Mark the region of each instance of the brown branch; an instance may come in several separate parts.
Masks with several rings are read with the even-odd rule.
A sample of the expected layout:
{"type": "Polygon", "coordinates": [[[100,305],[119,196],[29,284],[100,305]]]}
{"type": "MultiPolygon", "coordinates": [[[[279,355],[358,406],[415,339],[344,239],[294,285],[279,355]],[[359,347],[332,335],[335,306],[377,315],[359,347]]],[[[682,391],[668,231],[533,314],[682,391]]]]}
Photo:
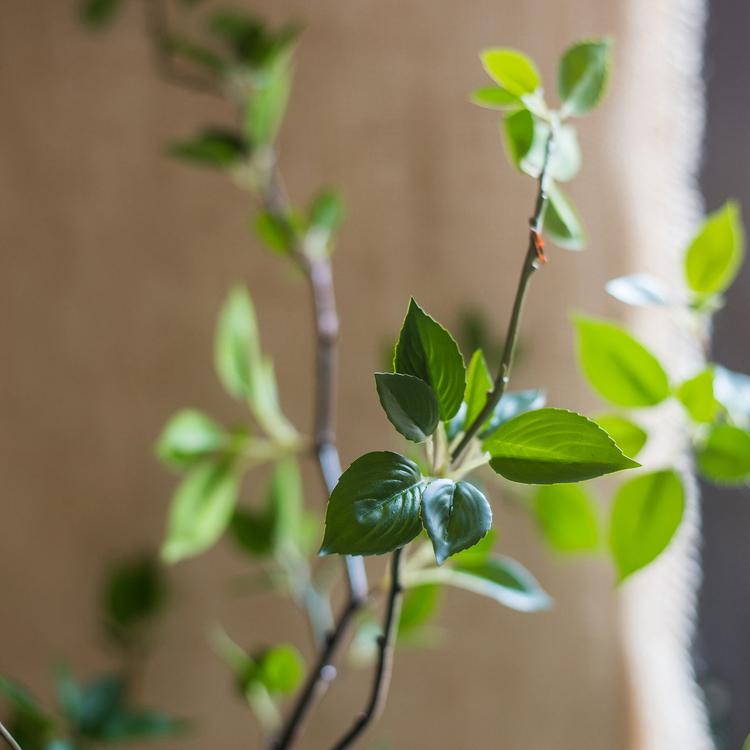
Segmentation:
{"type": "Polygon", "coordinates": [[[402,547],[393,552],[391,560],[391,578],[383,633],[378,640],[378,661],[369,700],[366,708],[343,737],[333,746],[332,750],[344,750],[353,744],[372,722],[376,721],[385,706],[389,690],[393,666],[393,656],[403,596],[403,589],[400,574],[402,547]]]}
{"type": "Polygon", "coordinates": [[[500,367],[492,389],[488,394],[486,402],[483,408],[466,430],[461,440],[451,454],[451,461],[454,465],[461,457],[472,439],[491,416],[505,392],[509,382],[515,348],[519,332],[522,309],[529,283],[534,273],[545,260],[542,250],[541,237],[544,212],[547,200],[546,185],[548,168],[554,145],[553,129],[545,142],[544,157],[539,177],[534,212],[529,222],[529,238],[506,336],[500,367]]]}
{"type": "Polygon", "coordinates": [[[0,735],[8,746],[13,750],[22,750],[18,744],[13,737],[8,729],[0,721],[0,735]]]}

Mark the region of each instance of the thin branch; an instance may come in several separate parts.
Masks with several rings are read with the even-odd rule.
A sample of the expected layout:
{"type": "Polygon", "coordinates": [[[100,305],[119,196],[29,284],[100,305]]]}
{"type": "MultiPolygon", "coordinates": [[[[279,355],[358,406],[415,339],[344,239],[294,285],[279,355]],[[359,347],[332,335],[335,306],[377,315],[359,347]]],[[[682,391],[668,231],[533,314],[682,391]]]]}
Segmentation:
{"type": "Polygon", "coordinates": [[[534,212],[529,222],[529,238],[506,336],[500,367],[492,389],[488,394],[486,403],[480,412],[466,430],[464,435],[451,454],[451,461],[454,465],[462,456],[470,442],[491,415],[504,394],[509,382],[515,348],[517,341],[523,305],[530,280],[534,273],[545,260],[542,253],[541,234],[544,212],[547,200],[546,184],[548,168],[554,145],[554,131],[551,130],[545,144],[543,161],[539,177],[534,212]]]}
{"type": "Polygon", "coordinates": [[[384,630],[378,641],[378,661],[369,701],[365,710],[357,719],[347,733],[333,746],[332,750],[344,750],[353,744],[372,722],[376,721],[385,706],[389,690],[393,666],[393,657],[403,595],[403,587],[401,581],[401,565],[402,547],[394,551],[391,560],[391,579],[387,603],[384,630]]]}
{"type": "Polygon", "coordinates": [[[0,735],[8,746],[13,750],[21,750],[21,748],[15,740],[7,728],[0,721],[0,735]]]}

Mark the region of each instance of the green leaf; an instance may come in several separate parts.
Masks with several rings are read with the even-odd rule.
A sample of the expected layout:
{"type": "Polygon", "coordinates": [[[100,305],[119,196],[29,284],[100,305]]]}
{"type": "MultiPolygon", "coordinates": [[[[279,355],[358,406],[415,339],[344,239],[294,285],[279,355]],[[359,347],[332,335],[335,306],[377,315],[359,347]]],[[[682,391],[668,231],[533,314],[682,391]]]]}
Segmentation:
{"type": "Polygon", "coordinates": [[[100,736],[103,741],[133,740],[162,738],[173,737],[182,733],[186,730],[188,725],[185,721],[158,712],[141,710],[133,711],[122,711],[108,721],[101,731],[100,736]]]}
{"type": "Polygon", "coordinates": [[[533,498],[533,509],[536,520],[547,542],[554,550],[564,553],[584,552],[597,549],[599,542],[599,527],[596,510],[590,496],[580,485],[572,484],[548,485],[538,488],[533,498]]]}
{"type": "Polygon", "coordinates": [[[520,391],[505,393],[495,408],[492,416],[480,434],[482,438],[490,437],[499,426],[522,413],[529,411],[541,409],[545,405],[546,395],[543,390],[535,389],[528,389],[520,391]]]}
{"type": "Polygon", "coordinates": [[[625,456],[606,433],[594,422],[579,414],[561,409],[545,408],[520,415],[504,424],[483,444],[491,456],[490,465],[495,471],[511,481],[533,484],[551,484],[581,481],[640,465],[625,456]]]}
{"type": "Polygon", "coordinates": [[[107,723],[119,713],[123,706],[126,693],[126,681],[121,675],[109,675],[98,678],[80,687],[66,668],[60,668],[56,676],[56,683],[59,702],[68,720],[75,729],[76,733],[88,738],[99,739],[107,723]]]}
{"type": "Polygon", "coordinates": [[[432,542],[438,565],[442,564],[449,556],[473,546],[485,536],[492,524],[492,511],[484,495],[470,483],[462,481],[457,482],[447,479],[439,479],[429,483],[424,490],[422,504],[422,521],[432,542]]]}
{"type": "Polygon", "coordinates": [[[80,5],[80,14],[83,22],[93,27],[100,27],[105,25],[112,21],[119,11],[123,4],[122,0],[83,0],[80,5]]]}
{"type": "Polygon", "coordinates": [[[590,384],[601,396],[616,405],[627,407],[640,407],[653,406],[663,401],[670,393],[668,376],[655,356],[620,326],[605,320],[576,316],[574,320],[577,332],[579,362],[590,384]]]}
{"type": "Polygon", "coordinates": [[[466,404],[466,414],[463,423],[468,426],[473,423],[474,419],[479,415],[486,403],[488,396],[493,384],[482,350],[475,350],[467,370],[467,379],[464,400],[466,404]]]}
{"type": "Polygon", "coordinates": [[[208,28],[228,46],[237,60],[254,70],[258,70],[277,61],[280,57],[287,55],[300,30],[299,24],[286,25],[276,32],[272,32],[256,19],[237,10],[224,10],[212,14],[208,28]]]}
{"type": "Polygon", "coordinates": [[[292,251],[295,238],[293,230],[288,222],[267,211],[264,211],[257,215],[254,221],[254,228],[256,233],[261,240],[268,248],[281,255],[287,255],[292,251]]]}
{"type": "Polygon", "coordinates": [[[407,637],[424,626],[437,612],[441,598],[440,586],[434,585],[424,585],[408,589],[404,596],[400,616],[398,634],[399,638],[407,637]]]}
{"type": "Polygon", "coordinates": [[[684,489],[679,475],[674,470],[663,470],[637,476],[622,485],[615,496],[610,523],[610,546],[616,565],[620,581],[649,564],[667,547],[680,525],[685,505],[684,489]]]}
{"type": "Polygon", "coordinates": [[[385,554],[407,544],[421,532],[420,506],[424,489],[426,483],[415,463],[397,453],[383,451],[369,453],[357,459],[342,475],[331,496],[327,507],[325,531],[321,554],[333,553],[359,555],[385,554]]]}
{"type": "Polygon", "coordinates": [[[286,695],[293,693],[301,683],[304,676],[304,662],[300,653],[293,645],[283,644],[269,649],[262,654],[258,661],[257,679],[263,683],[267,690],[271,693],[286,695]]]}
{"type": "Polygon", "coordinates": [[[342,200],[340,196],[337,192],[330,190],[323,190],[316,196],[311,205],[309,211],[309,221],[311,228],[324,232],[329,235],[336,233],[340,228],[343,222],[344,216],[344,209],[342,200]]]}
{"type": "Polygon", "coordinates": [[[706,439],[697,450],[697,462],[699,470],[709,479],[720,484],[744,484],[750,480],[750,434],[741,428],[727,424],[719,424],[712,427],[706,439]]]}
{"type": "Polygon", "coordinates": [[[218,74],[223,72],[225,66],[224,61],[221,57],[208,48],[196,43],[189,39],[178,35],[168,34],[162,38],[162,48],[164,52],[174,57],[182,58],[189,63],[202,67],[211,74],[218,74]]]}
{"type": "Polygon", "coordinates": [[[714,376],[713,369],[709,367],[692,378],[685,381],[678,387],[676,394],[694,422],[701,423],[709,423],[715,419],[721,407],[714,394],[714,376]]]}
{"type": "Polygon", "coordinates": [[[605,289],[609,294],[620,301],[630,305],[639,306],[665,306],[673,304],[673,300],[669,290],[660,279],[645,273],[636,273],[616,278],[607,282],[605,289]]]}
{"type": "Polygon", "coordinates": [[[455,341],[445,329],[424,311],[412,297],[396,346],[394,358],[394,372],[415,376],[432,387],[437,397],[441,420],[448,420],[453,417],[461,405],[465,388],[465,370],[462,356],[455,341]]]}
{"type": "Polygon", "coordinates": [[[607,432],[624,454],[631,458],[635,458],[645,445],[648,437],[646,431],[630,420],[618,415],[598,415],[594,421],[607,432]]]}
{"type": "Polygon", "coordinates": [[[509,558],[500,556],[491,558],[480,564],[443,567],[419,570],[407,576],[407,586],[431,583],[450,585],[488,597],[509,608],[523,612],[532,612],[548,609],[551,603],[550,599],[532,575],[518,562],[509,558]]]}
{"type": "Polygon", "coordinates": [[[170,564],[201,553],[216,543],[229,525],[237,498],[239,479],[234,466],[228,461],[201,463],[188,471],[176,492],[170,509],[166,536],[161,553],[164,560],[170,564]]]}
{"type": "Polygon", "coordinates": [[[485,563],[492,553],[496,539],[496,530],[490,529],[484,537],[474,545],[452,556],[451,563],[454,567],[469,567],[485,563]]]}
{"type": "Polygon", "coordinates": [[[509,160],[519,171],[526,172],[524,160],[534,145],[536,133],[534,116],[525,108],[507,115],[503,122],[503,129],[504,141],[509,160]]]}
{"type": "Polygon", "coordinates": [[[168,150],[169,155],[192,162],[199,165],[224,169],[233,166],[244,159],[249,153],[248,146],[239,134],[221,129],[210,129],[189,140],[173,142],[169,145],[168,150]]]}
{"type": "Polygon", "coordinates": [[[491,109],[507,110],[520,108],[524,106],[520,98],[500,87],[492,86],[475,89],[470,96],[470,101],[479,106],[491,109]]]}
{"type": "Polygon", "coordinates": [[[200,411],[189,409],[184,409],[175,414],[165,426],[156,444],[156,453],[161,460],[177,467],[187,467],[208,456],[221,450],[226,445],[226,435],[220,426],[200,411]]]}
{"type": "Polygon", "coordinates": [[[254,90],[249,98],[245,115],[245,133],[249,143],[255,146],[266,146],[273,143],[283,120],[291,90],[292,76],[292,67],[287,56],[282,55],[254,75],[254,90]]]}
{"type": "Polygon", "coordinates": [[[40,730],[45,730],[52,724],[52,720],[42,709],[35,698],[23,687],[15,681],[0,676],[0,695],[4,695],[17,717],[24,717],[29,729],[36,728],[40,730]]]}
{"type": "Polygon", "coordinates": [[[599,103],[606,89],[610,65],[611,39],[603,39],[575,44],[566,50],[561,60],[558,75],[558,84],[559,94],[563,104],[563,113],[580,116],[591,110],[599,103]]]}
{"type": "Polygon", "coordinates": [[[434,432],[439,422],[439,412],[437,398],[431,386],[413,375],[390,373],[376,373],[375,377],[377,390],[380,402],[389,420],[396,430],[408,440],[418,443],[422,442],[434,432]]]}
{"type": "Polygon", "coordinates": [[[582,250],[586,244],[586,236],[582,223],[570,201],[557,185],[552,184],[547,189],[548,199],[544,215],[543,232],[550,240],[563,249],[572,250],[582,250]]]}
{"type": "Polygon", "coordinates": [[[266,511],[260,512],[245,508],[238,508],[233,513],[229,528],[232,539],[241,550],[254,557],[266,557],[271,555],[273,551],[274,533],[274,518],[266,511]]]}
{"type": "Polygon", "coordinates": [[[709,215],[687,249],[685,260],[685,269],[688,286],[693,291],[702,295],[718,294],[726,290],[735,278],[744,257],[744,231],[739,207],[735,202],[729,201],[720,209],[709,215]]]}
{"type": "Polygon", "coordinates": [[[481,54],[481,61],[486,71],[493,80],[511,94],[518,97],[535,92],[541,85],[540,76],[534,64],[527,56],[516,50],[504,48],[485,49],[481,54]]]}
{"type": "Polygon", "coordinates": [[[750,750],[750,734],[744,742],[742,750],[750,750]]]}

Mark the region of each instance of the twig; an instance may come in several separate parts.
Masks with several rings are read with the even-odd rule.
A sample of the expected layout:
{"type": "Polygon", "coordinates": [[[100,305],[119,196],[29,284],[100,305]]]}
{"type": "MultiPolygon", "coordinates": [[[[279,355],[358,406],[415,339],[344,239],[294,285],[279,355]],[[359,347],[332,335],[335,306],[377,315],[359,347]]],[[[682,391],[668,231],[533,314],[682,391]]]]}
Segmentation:
{"type": "Polygon", "coordinates": [[[544,212],[547,200],[546,183],[548,168],[554,145],[554,130],[551,130],[545,144],[543,161],[539,177],[534,212],[529,223],[529,241],[521,272],[506,336],[500,367],[492,389],[488,394],[486,403],[480,412],[466,430],[462,438],[451,454],[451,461],[454,465],[462,456],[470,442],[491,415],[505,392],[509,381],[514,352],[518,336],[520,320],[524,301],[530,280],[534,273],[545,260],[542,250],[541,237],[544,212]]]}
{"type": "Polygon", "coordinates": [[[365,710],[357,719],[347,733],[333,746],[332,750],[344,750],[352,745],[373,721],[377,720],[385,705],[390,685],[393,665],[393,655],[398,626],[403,595],[403,588],[400,575],[402,547],[394,551],[391,560],[391,580],[387,603],[384,631],[378,640],[378,661],[369,701],[365,710]]]}
{"type": "Polygon", "coordinates": [[[21,748],[15,740],[7,728],[0,721],[0,735],[12,750],[21,750],[21,748]]]}

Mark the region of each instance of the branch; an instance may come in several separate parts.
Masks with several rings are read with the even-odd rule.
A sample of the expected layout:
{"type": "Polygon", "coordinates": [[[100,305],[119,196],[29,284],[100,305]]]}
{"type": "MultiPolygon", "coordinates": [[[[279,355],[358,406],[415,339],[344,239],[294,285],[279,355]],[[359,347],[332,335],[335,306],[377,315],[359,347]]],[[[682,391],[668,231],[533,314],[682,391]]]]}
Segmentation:
{"type": "Polygon", "coordinates": [[[501,363],[492,390],[488,393],[487,400],[481,411],[466,430],[461,440],[451,454],[451,463],[455,464],[460,458],[472,439],[490,417],[504,394],[509,382],[514,353],[518,336],[523,305],[530,280],[534,273],[546,260],[542,252],[543,245],[541,239],[544,211],[547,201],[546,184],[548,168],[554,145],[554,130],[550,130],[550,134],[546,140],[543,161],[539,177],[534,212],[529,222],[529,241],[521,272],[506,336],[501,363]]]}
{"type": "Polygon", "coordinates": [[[0,735],[8,746],[13,750],[22,750],[11,734],[4,725],[0,721],[0,735]]]}
{"type": "Polygon", "coordinates": [[[369,701],[367,707],[345,735],[333,746],[332,750],[344,750],[352,745],[355,741],[381,713],[385,705],[390,685],[393,665],[393,654],[400,616],[403,590],[400,575],[402,547],[394,551],[391,560],[391,580],[385,618],[384,631],[378,640],[378,662],[369,701]]]}

